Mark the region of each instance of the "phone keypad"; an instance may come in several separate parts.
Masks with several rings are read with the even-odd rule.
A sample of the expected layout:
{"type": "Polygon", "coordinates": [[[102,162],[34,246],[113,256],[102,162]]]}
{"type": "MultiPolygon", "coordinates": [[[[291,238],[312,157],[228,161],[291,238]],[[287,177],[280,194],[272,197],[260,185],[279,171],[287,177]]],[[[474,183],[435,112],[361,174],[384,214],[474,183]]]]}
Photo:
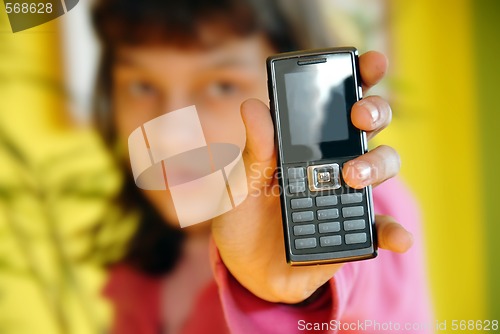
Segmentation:
{"type": "Polygon", "coordinates": [[[338,222],[330,222],[326,223],[321,223],[318,225],[319,229],[319,233],[326,233],[339,232],[340,230],[340,223],[338,222]]]}
{"type": "Polygon", "coordinates": [[[312,198],[300,198],[298,199],[292,199],[291,202],[291,208],[294,209],[298,209],[311,208],[313,204],[312,198]]]}
{"type": "Polygon", "coordinates": [[[292,220],[294,223],[298,223],[303,222],[313,221],[314,217],[313,211],[303,211],[299,212],[296,212],[292,213],[292,220]]]}
{"type": "Polygon", "coordinates": [[[305,191],[306,189],[305,182],[303,181],[295,181],[297,182],[289,183],[289,189],[290,193],[300,193],[305,191]]]}
{"type": "Polygon", "coordinates": [[[346,244],[351,244],[364,243],[367,241],[367,237],[366,233],[357,233],[353,234],[346,234],[345,236],[345,240],[346,244]]]}
{"type": "Polygon", "coordinates": [[[342,244],[340,235],[333,235],[335,236],[320,237],[320,243],[321,247],[337,246],[342,244]]]}
{"type": "Polygon", "coordinates": [[[343,217],[348,218],[352,217],[356,217],[363,216],[364,214],[364,208],[361,206],[358,206],[354,207],[348,207],[342,208],[342,213],[343,217]]]}
{"type": "Polygon", "coordinates": [[[315,232],[315,225],[313,224],[310,224],[306,225],[302,225],[294,226],[294,233],[296,236],[309,235],[314,234],[315,232]]]}
{"type": "Polygon", "coordinates": [[[344,230],[347,231],[362,230],[366,227],[366,223],[365,220],[361,219],[356,219],[358,220],[348,220],[343,222],[344,230]]]}
{"type": "Polygon", "coordinates": [[[331,196],[326,196],[316,197],[316,206],[320,207],[324,206],[328,206],[337,205],[338,201],[338,197],[335,195],[329,195],[331,196]]]}
{"type": "Polygon", "coordinates": [[[316,238],[305,238],[301,239],[296,239],[295,242],[295,248],[298,249],[302,249],[315,248],[317,247],[317,243],[316,238]]]}
{"type": "Polygon", "coordinates": [[[349,194],[342,194],[341,197],[341,202],[342,204],[346,204],[361,203],[363,199],[363,195],[360,193],[353,193],[349,194]]]}
{"type": "MultiPolygon", "coordinates": [[[[305,167],[293,167],[287,169],[286,182],[290,196],[288,205],[292,223],[291,231],[294,248],[298,251],[305,252],[310,252],[314,249],[320,248],[345,250],[360,247],[368,241],[369,235],[369,222],[364,204],[366,194],[365,190],[355,190],[343,185],[339,188],[331,187],[326,191],[312,191],[305,167]]],[[[313,180],[318,186],[324,183],[331,184],[337,184],[333,177],[337,177],[338,172],[321,166],[316,173],[313,180]]]]}
{"type": "Polygon", "coordinates": [[[339,213],[338,209],[334,208],[335,209],[330,209],[318,210],[317,213],[317,219],[320,220],[334,219],[339,217],[339,213]]]}
{"type": "Polygon", "coordinates": [[[296,167],[292,168],[288,168],[288,177],[290,183],[292,180],[296,180],[305,179],[305,168],[299,167],[296,167]]]}
{"type": "Polygon", "coordinates": [[[288,189],[291,194],[293,194],[305,192],[306,188],[305,169],[300,167],[296,167],[298,168],[289,168],[288,171],[288,189]]]}

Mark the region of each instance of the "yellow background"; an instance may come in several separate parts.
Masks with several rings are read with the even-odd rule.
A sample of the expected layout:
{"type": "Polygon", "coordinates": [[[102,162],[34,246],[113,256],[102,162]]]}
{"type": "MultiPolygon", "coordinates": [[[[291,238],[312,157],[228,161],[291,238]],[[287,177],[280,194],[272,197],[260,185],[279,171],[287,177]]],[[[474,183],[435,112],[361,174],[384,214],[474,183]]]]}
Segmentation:
{"type": "Polygon", "coordinates": [[[391,43],[393,47],[392,74],[395,83],[397,99],[394,104],[395,122],[388,133],[383,134],[401,153],[403,163],[402,174],[416,194],[422,207],[429,276],[435,310],[435,317],[439,320],[474,320],[487,318],[486,299],[486,266],[483,195],[480,174],[480,143],[479,112],[477,105],[473,31],[472,1],[391,1],[391,43]]]}

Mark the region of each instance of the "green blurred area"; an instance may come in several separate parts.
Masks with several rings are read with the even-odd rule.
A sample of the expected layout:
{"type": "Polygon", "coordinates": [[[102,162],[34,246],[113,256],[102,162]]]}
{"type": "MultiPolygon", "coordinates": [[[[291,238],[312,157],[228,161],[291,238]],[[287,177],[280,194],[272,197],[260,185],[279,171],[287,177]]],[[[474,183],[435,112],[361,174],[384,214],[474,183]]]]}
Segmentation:
{"type": "MultiPolygon", "coordinates": [[[[464,169],[464,186],[469,182],[475,182],[479,179],[483,184],[484,194],[478,194],[484,199],[485,215],[485,231],[488,262],[488,297],[490,319],[500,319],[500,211],[499,207],[500,169],[500,106],[496,100],[499,90],[500,64],[500,2],[496,1],[480,0],[473,2],[474,33],[475,49],[475,59],[477,84],[478,107],[480,123],[481,149],[481,163],[473,162],[464,169]],[[482,166],[481,170],[477,170],[477,165],[482,166]]],[[[478,222],[471,222],[472,229],[478,222]]],[[[473,197],[477,194],[469,194],[473,197]]],[[[464,243],[465,251],[467,247],[464,243]]]]}

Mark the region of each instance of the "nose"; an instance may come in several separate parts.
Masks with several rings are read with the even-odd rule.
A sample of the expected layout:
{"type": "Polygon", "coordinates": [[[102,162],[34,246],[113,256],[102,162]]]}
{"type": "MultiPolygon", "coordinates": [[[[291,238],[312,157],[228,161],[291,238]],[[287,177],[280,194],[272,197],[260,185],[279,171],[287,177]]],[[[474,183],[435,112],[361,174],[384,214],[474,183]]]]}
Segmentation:
{"type": "Polygon", "coordinates": [[[162,102],[161,106],[161,110],[159,110],[159,114],[164,114],[180,109],[190,106],[195,104],[195,102],[188,92],[188,90],[181,87],[176,87],[172,89],[169,89],[162,102]]]}
{"type": "Polygon", "coordinates": [[[148,139],[150,144],[154,143],[156,148],[164,158],[173,156],[200,147],[206,146],[206,141],[198,114],[193,106],[194,102],[184,91],[177,89],[164,98],[161,103],[157,111],[157,117],[150,124],[148,128],[148,139]]]}

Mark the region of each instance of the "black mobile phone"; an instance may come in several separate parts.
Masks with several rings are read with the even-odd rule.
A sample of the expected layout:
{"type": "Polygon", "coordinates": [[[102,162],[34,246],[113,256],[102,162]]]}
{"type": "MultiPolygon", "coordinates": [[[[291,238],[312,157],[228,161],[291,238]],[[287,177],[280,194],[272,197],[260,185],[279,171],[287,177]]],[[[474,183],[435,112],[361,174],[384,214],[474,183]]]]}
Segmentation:
{"type": "Polygon", "coordinates": [[[281,207],[287,260],[291,265],[302,265],[344,262],[372,258],[378,255],[374,230],[374,213],[371,187],[352,189],[343,181],[342,170],[344,163],[367,152],[367,135],[352,124],[350,115],[353,104],[362,98],[362,89],[359,70],[357,49],[350,47],[284,53],[269,57],[267,63],[270,104],[275,131],[278,165],[277,174],[280,186],[281,207]]]}

